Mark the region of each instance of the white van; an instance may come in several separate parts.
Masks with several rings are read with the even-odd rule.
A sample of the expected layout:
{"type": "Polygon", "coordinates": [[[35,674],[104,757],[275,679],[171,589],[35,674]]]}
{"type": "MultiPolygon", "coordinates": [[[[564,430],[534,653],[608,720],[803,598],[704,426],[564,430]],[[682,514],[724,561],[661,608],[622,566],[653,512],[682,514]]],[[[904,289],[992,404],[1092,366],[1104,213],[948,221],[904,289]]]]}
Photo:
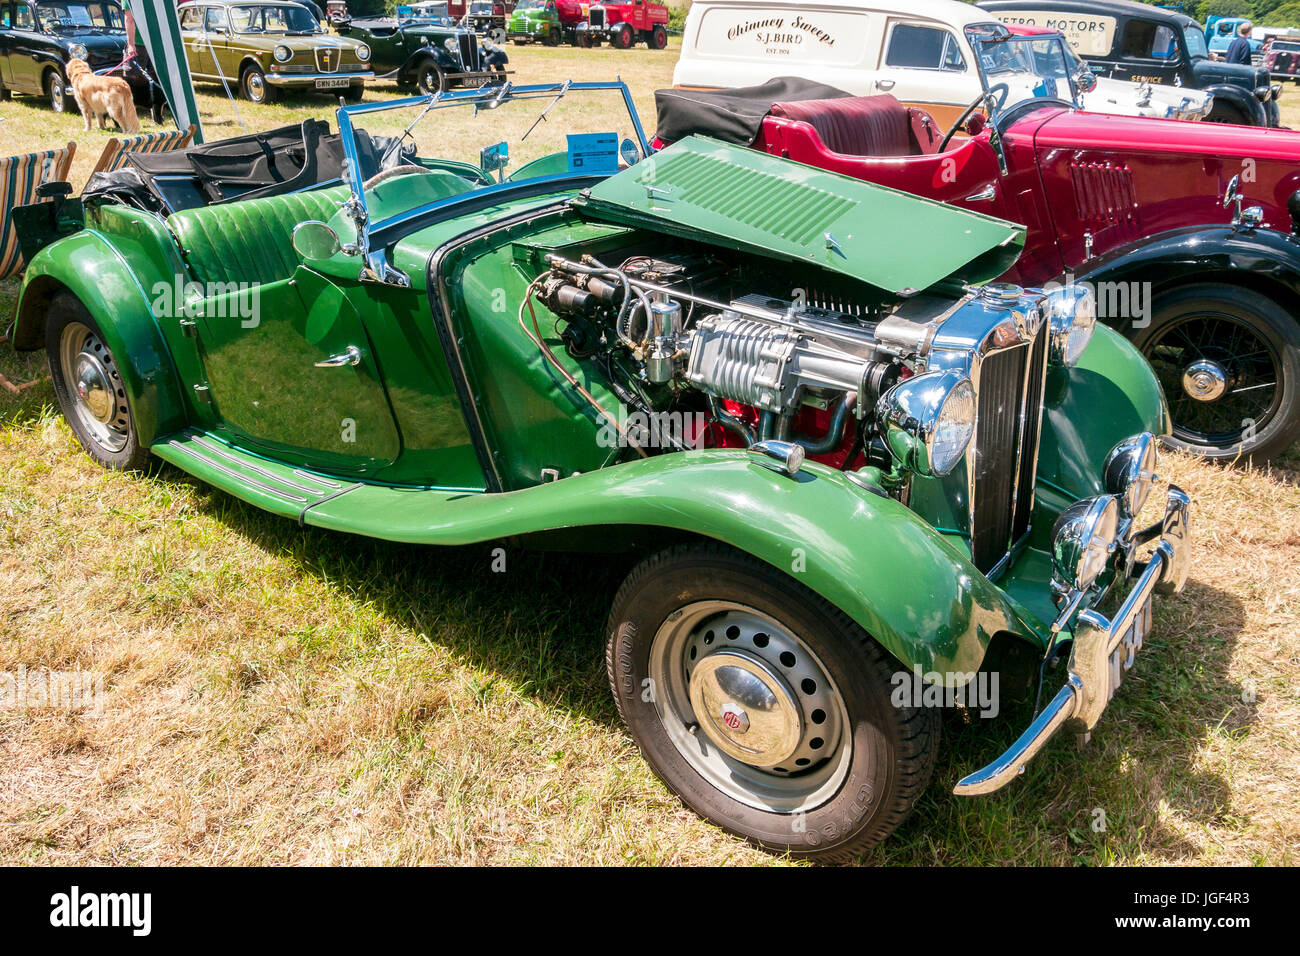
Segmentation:
{"type": "MultiPolygon", "coordinates": [[[[681,54],[674,72],[674,86],[692,88],[727,88],[756,85],[779,76],[796,76],[834,86],[859,96],[891,93],[909,105],[925,109],[946,129],[979,94],[982,87],[967,29],[1002,27],[995,15],[956,0],[813,0],[805,3],[788,0],[695,0],[686,20],[681,54]]],[[[1083,100],[1085,108],[1100,112],[1199,120],[1209,112],[1212,98],[1197,91],[1156,89],[1116,80],[1103,80],[1083,100]]]]}

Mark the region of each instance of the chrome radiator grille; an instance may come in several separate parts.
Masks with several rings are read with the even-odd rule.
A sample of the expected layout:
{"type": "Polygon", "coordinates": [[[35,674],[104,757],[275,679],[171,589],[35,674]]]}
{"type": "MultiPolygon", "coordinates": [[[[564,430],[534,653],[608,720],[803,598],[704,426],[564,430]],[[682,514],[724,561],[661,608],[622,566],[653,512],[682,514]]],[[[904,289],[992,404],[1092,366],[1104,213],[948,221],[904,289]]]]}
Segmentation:
{"type": "Polygon", "coordinates": [[[464,72],[476,72],[480,71],[479,54],[479,49],[476,35],[472,33],[463,33],[458,36],[459,49],[461,61],[464,72]]]}
{"type": "Polygon", "coordinates": [[[341,59],[341,50],[333,47],[316,47],[315,54],[318,73],[333,73],[338,71],[341,59]]]}
{"type": "Polygon", "coordinates": [[[980,366],[971,513],[972,552],[975,565],[985,573],[992,571],[1029,528],[1033,502],[1047,355],[1048,323],[1044,322],[1032,342],[988,354],[980,366]]]}

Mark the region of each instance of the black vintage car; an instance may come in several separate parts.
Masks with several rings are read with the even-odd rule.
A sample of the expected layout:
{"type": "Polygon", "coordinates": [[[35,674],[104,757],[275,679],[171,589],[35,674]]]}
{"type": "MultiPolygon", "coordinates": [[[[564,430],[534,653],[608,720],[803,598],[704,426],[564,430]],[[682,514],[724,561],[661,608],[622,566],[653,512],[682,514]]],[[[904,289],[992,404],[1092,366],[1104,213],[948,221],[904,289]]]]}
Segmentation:
{"type": "Polygon", "coordinates": [[[399,6],[395,17],[359,18],[335,25],[336,32],[365,43],[370,47],[372,68],[377,76],[395,78],[400,87],[415,86],[423,93],[431,93],[458,87],[479,87],[505,81],[508,56],[500,46],[472,30],[460,26],[450,17],[446,3],[423,3],[415,7],[399,6]]]}
{"type": "Polygon", "coordinates": [[[981,0],[977,5],[1009,24],[1022,24],[1058,29],[1065,34],[1081,57],[1097,72],[1122,80],[1188,87],[1213,93],[1214,107],[1207,121],[1271,127],[1280,126],[1279,109],[1280,84],[1273,84],[1267,69],[1210,60],[1204,28],[1190,16],[1127,0],[981,0]]]}
{"type": "Polygon", "coordinates": [[[71,58],[85,59],[94,71],[111,70],[126,79],[132,88],[137,109],[161,123],[165,100],[162,90],[148,78],[152,71],[142,47],[135,59],[125,64],[126,38],[123,9],[115,0],[0,0],[0,99],[9,99],[12,93],[43,96],[57,113],[77,108],[67,86],[66,65],[71,58]]]}

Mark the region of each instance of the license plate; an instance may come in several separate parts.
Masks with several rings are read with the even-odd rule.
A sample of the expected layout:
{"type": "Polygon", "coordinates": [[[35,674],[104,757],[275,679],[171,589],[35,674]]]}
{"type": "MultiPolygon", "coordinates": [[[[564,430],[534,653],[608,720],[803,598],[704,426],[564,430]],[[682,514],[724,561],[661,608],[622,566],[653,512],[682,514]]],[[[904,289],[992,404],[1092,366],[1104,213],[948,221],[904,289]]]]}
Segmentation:
{"type": "Polygon", "coordinates": [[[485,76],[478,76],[476,77],[467,77],[464,81],[464,86],[467,88],[480,88],[486,85],[489,78],[485,76]]]}
{"type": "Polygon", "coordinates": [[[315,89],[331,89],[348,87],[351,81],[345,77],[335,78],[317,79],[315,82],[315,89]]]}
{"type": "Polygon", "coordinates": [[[1108,700],[1112,698],[1122,682],[1125,673],[1132,668],[1137,654],[1141,650],[1144,640],[1151,632],[1152,620],[1152,606],[1151,597],[1149,597],[1135,616],[1132,623],[1112,652],[1109,661],[1109,687],[1108,700]]]}

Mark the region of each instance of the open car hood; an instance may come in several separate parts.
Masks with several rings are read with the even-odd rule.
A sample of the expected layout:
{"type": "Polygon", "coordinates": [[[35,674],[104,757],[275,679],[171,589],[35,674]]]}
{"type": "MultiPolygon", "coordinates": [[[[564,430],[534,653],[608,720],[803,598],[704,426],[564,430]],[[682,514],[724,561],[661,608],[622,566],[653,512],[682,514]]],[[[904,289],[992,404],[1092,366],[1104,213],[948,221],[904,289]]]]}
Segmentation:
{"type": "Polygon", "coordinates": [[[783,259],[811,263],[899,295],[912,295],[946,280],[980,284],[1001,275],[1017,260],[1025,241],[1024,227],[745,148],[694,135],[601,182],[573,202],[590,216],[627,225],[649,226],[666,233],[783,259]]]}

